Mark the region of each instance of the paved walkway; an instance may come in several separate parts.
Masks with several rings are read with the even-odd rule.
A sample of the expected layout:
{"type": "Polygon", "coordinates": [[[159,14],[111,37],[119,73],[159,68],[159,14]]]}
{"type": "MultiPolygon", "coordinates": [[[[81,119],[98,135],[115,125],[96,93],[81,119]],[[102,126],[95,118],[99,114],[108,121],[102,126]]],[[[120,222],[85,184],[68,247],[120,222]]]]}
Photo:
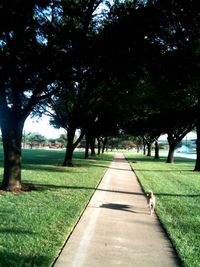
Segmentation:
{"type": "Polygon", "coordinates": [[[132,266],[139,267],[175,267],[180,266],[175,253],[160,224],[155,214],[149,216],[149,211],[146,203],[146,199],[142,191],[134,173],[133,173],[129,164],[124,158],[123,154],[117,154],[114,160],[107,171],[80,220],[66,244],[54,266],[55,267],[113,267],[117,266],[126,267],[132,266]]]}

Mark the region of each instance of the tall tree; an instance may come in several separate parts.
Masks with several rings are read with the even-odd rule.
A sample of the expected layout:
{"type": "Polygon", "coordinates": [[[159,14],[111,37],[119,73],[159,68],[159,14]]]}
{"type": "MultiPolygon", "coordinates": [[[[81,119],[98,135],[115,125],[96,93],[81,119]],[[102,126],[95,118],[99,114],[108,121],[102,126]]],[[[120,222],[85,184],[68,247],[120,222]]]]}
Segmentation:
{"type": "Polygon", "coordinates": [[[62,80],[62,91],[58,94],[47,101],[44,102],[44,108],[52,118],[51,123],[57,127],[61,127],[65,129],[67,133],[67,140],[66,153],[63,165],[66,166],[72,166],[72,158],[73,152],[83,136],[84,132],[82,127],[86,116],[91,116],[93,108],[97,103],[98,97],[94,94],[95,86],[88,81],[92,79],[92,64],[94,64],[93,53],[94,40],[98,34],[98,30],[101,24],[99,20],[100,13],[96,11],[98,7],[103,1],[92,0],[87,2],[81,1],[65,1],[63,8],[63,22],[58,35],[60,49],[70,56],[62,58],[62,64],[64,68],[60,77],[61,82],[62,80]],[[74,139],[75,133],[78,128],[82,128],[79,138],[75,141],[74,139]],[[68,68],[69,61],[70,59],[70,68],[68,68]],[[66,38],[66,31],[68,34],[68,38],[66,38]],[[69,79],[69,72],[71,73],[71,77],[69,79]],[[70,46],[70,54],[68,51],[70,46]]]}
{"type": "Polygon", "coordinates": [[[159,93],[160,110],[165,119],[162,120],[166,127],[168,122],[169,128],[165,127],[165,131],[169,133],[168,137],[170,148],[167,162],[173,162],[173,152],[178,143],[185,134],[194,127],[194,122],[197,114],[194,113],[198,98],[199,87],[197,86],[199,79],[198,55],[199,39],[200,11],[198,1],[194,0],[188,1],[175,1],[148,1],[148,6],[154,9],[156,15],[153,19],[153,23],[150,23],[152,30],[145,38],[148,45],[147,59],[145,66],[154,78],[152,79],[155,87],[160,88],[159,93]],[[193,115],[188,118],[188,112],[193,115]],[[154,50],[157,46],[157,51],[154,50]]]}
{"type": "Polygon", "coordinates": [[[58,84],[52,72],[52,67],[51,60],[53,60],[52,47],[49,46],[40,31],[42,27],[42,21],[45,22],[48,5],[48,1],[2,1],[0,12],[0,59],[1,63],[0,72],[0,123],[2,134],[4,153],[4,172],[2,188],[6,190],[13,190],[21,188],[21,147],[23,126],[26,119],[37,103],[41,100],[48,97],[57,90],[58,84]]]}
{"type": "Polygon", "coordinates": [[[6,190],[13,190],[21,188],[21,146],[23,126],[26,119],[40,101],[50,97],[62,89],[63,76],[71,81],[73,73],[73,66],[72,62],[80,63],[75,60],[74,54],[84,53],[84,46],[79,45],[84,43],[88,27],[90,27],[91,16],[96,8],[102,1],[92,0],[87,2],[83,1],[31,0],[29,1],[21,0],[15,1],[2,1],[0,11],[0,59],[1,63],[0,72],[0,124],[2,132],[3,145],[4,149],[4,174],[2,188],[6,190]],[[63,44],[63,38],[68,41],[63,44]],[[83,9],[77,9],[77,5],[83,9]]]}

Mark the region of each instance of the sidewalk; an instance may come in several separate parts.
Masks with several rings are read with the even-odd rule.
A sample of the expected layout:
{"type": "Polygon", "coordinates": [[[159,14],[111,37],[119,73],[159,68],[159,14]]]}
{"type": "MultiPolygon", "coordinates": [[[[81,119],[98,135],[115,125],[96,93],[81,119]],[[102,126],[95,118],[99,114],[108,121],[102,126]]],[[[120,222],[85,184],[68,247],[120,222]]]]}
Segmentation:
{"type": "Polygon", "coordinates": [[[155,214],[151,216],[147,207],[146,199],[134,174],[130,166],[122,154],[117,154],[114,160],[107,171],[80,220],[62,251],[54,266],[55,267],[112,267],[118,266],[125,267],[133,266],[138,267],[175,267],[180,266],[175,253],[160,224],[155,214]]]}

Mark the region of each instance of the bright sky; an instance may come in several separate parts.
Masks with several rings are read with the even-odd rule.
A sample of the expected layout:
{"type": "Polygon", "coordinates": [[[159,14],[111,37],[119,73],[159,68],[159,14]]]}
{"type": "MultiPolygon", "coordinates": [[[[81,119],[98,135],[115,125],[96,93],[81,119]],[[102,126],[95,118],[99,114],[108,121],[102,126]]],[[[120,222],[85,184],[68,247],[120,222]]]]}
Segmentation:
{"type": "Polygon", "coordinates": [[[63,129],[56,129],[49,125],[49,117],[44,115],[40,118],[36,119],[31,119],[29,116],[25,122],[24,128],[25,134],[28,134],[30,132],[39,133],[49,139],[50,138],[57,138],[62,134],[66,134],[65,130],[63,129]]]}
{"type": "MultiPolygon", "coordinates": [[[[186,140],[196,139],[197,138],[197,134],[194,132],[190,132],[182,139],[184,140],[188,139],[186,140]]],[[[159,140],[163,140],[161,141],[166,140],[167,140],[167,134],[163,135],[162,134],[159,138],[159,140]]]]}

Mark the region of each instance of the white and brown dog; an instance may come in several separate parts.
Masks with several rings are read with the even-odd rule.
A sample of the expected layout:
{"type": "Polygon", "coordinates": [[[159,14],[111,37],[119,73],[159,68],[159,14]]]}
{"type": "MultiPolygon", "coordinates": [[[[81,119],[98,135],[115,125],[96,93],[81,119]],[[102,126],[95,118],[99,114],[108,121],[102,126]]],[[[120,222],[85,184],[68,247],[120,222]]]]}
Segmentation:
{"type": "Polygon", "coordinates": [[[150,191],[147,195],[147,201],[150,211],[151,216],[153,212],[154,212],[156,203],[156,198],[152,191],[150,191]]]}

